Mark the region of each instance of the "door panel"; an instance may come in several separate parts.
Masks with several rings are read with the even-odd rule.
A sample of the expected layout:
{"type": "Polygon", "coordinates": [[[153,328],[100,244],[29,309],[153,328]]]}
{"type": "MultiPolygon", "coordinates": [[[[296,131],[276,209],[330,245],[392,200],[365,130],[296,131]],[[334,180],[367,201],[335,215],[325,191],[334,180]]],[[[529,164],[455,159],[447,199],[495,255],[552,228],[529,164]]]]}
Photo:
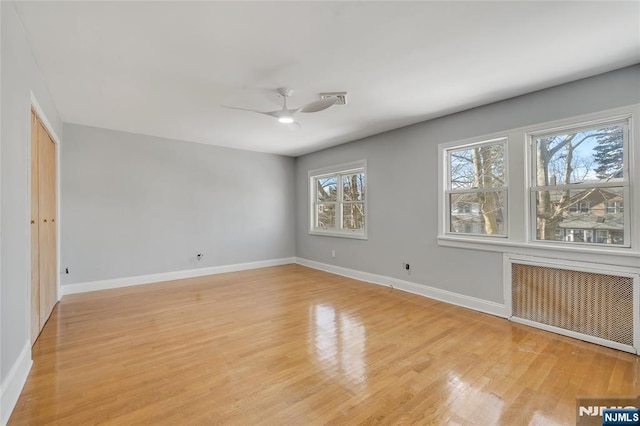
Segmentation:
{"type": "Polygon", "coordinates": [[[39,188],[39,237],[40,313],[39,327],[42,328],[49,317],[56,302],[56,274],[56,198],[55,194],[56,182],[55,157],[55,144],[40,122],[38,122],[38,152],[39,188]]]}
{"type": "Polygon", "coordinates": [[[30,333],[32,346],[40,333],[40,314],[39,253],[39,189],[38,142],[38,130],[39,124],[33,110],[31,113],[31,217],[30,221],[31,243],[31,314],[31,328],[30,333]]]}

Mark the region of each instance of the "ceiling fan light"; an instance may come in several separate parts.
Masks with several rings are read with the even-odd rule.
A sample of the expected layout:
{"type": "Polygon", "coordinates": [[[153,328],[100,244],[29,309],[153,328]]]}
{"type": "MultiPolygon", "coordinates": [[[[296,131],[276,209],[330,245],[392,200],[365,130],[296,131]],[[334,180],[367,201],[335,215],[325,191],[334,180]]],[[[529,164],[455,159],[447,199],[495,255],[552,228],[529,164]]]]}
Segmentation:
{"type": "Polygon", "coordinates": [[[285,124],[289,124],[294,122],[294,118],[291,116],[287,115],[283,115],[283,116],[278,117],[278,121],[281,123],[285,124]]]}

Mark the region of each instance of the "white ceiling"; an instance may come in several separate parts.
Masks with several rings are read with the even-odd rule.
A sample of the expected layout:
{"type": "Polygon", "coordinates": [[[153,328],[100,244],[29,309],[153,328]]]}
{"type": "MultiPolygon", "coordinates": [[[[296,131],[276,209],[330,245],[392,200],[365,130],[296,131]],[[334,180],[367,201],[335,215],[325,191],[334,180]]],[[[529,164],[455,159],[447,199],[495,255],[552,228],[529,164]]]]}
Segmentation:
{"type": "Polygon", "coordinates": [[[582,1],[538,2],[269,2],[48,2],[20,2],[16,6],[37,60],[64,122],[68,122],[223,146],[295,156],[403,126],[640,62],[640,2],[582,1]],[[295,88],[290,104],[295,107],[318,99],[319,92],[349,91],[349,104],[313,114],[298,114],[302,128],[292,132],[269,116],[222,108],[226,105],[271,111],[282,105],[274,89],[284,86],[295,88]]]}

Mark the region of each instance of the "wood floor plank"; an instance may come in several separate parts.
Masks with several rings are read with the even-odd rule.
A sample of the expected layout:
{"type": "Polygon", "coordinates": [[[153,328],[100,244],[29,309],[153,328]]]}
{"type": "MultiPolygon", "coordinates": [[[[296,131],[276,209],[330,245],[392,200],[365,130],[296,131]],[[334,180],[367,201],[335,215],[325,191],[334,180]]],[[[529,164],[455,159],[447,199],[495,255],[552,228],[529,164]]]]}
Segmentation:
{"type": "Polygon", "coordinates": [[[640,395],[640,365],[636,356],[516,324],[506,320],[380,286],[373,285],[295,265],[276,267],[68,296],[62,298],[33,348],[33,368],[8,424],[13,425],[69,425],[228,424],[232,425],[389,424],[565,424],[575,422],[575,400],[577,396],[640,395]]]}

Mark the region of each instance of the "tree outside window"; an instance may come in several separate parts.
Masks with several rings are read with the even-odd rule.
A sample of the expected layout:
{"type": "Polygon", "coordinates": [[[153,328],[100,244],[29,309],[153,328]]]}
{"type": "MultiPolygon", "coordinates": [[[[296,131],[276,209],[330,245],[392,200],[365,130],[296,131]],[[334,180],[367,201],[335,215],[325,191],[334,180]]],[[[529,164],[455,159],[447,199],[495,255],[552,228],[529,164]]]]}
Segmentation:
{"type": "Polygon", "coordinates": [[[533,162],[533,173],[532,198],[535,209],[535,239],[542,240],[602,244],[625,244],[625,219],[622,207],[628,188],[628,182],[624,170],[627,125],[626,121],[581,127],[532,136],[533,162]]]}
{"type": "Polygon", "coordinates": [[[499,236],[505,236],[506,200],[507,188],[505,174],[505,138],[462,147],[451,148],[447,152],[447,162],[448,174],[447,193],[449,233],[475,234],[499,236]]]}

